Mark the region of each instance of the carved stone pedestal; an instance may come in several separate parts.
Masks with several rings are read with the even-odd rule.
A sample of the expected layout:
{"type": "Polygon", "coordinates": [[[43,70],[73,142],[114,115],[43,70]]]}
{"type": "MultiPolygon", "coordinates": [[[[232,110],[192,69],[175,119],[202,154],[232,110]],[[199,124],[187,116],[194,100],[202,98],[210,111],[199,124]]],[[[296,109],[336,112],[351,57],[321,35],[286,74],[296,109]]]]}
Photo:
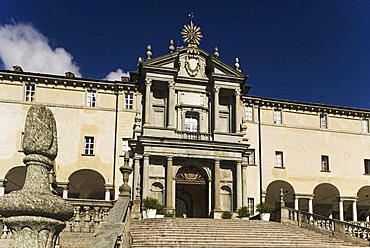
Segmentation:
{"type": "Polygon", "coordinates": [[[44,217],[30,216],[16,216],[4,219],[4,222],[11,230],[12,228],[15,240],[15,247],[20,248],[27,248],[31,247],[38,248],[45,248],[54,247],[57,238],[59,233],[65,228],[65,222],[57,220],[44,217]]]}

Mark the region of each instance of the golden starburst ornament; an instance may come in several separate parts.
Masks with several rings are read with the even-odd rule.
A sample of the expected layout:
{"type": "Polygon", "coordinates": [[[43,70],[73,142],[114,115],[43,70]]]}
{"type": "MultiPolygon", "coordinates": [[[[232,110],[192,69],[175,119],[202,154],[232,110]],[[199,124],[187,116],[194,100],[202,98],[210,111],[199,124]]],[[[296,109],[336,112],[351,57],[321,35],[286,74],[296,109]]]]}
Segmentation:
{"type": "Polygon", "coordinates": [[[192,20],[189,24],[184,25],[184,27],[181,33],[184,42],[188,43],[188,47],[197,47],[200,43],[200,42],[203,37],[202,32],[201,34],[200,28],[193,24],[192,20]]]}

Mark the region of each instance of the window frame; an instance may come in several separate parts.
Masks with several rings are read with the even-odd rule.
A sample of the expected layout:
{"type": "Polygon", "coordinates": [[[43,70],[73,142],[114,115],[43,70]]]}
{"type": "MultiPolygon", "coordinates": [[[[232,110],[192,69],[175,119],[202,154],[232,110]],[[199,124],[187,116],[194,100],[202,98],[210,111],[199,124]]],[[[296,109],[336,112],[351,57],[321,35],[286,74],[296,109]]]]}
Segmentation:
{"type": "Polygon", "coordinates": [[[321,172],[330,172],[330,163],[329,156],[327,155],[321,155],[321,172]]]}
{"type": "Polygon", "coordinates": [[[247,200],[247,206],[248,210],[253,217],[254,214],[255,202],[253,197],[248,197],[247,200]]]}
{"type": "Polygon", "coordinates": [[[81,155],[90,156],[94,156],[95,154],[95,137],[93,136],[84,136],[84,147],[83,154],[81,155]]]}
{"type": "Polygon", "coordinates": [[[328,118],[327,114],[323,113],[320,113],[320,129],[328,129],[328,118]]]}
{"type": "MultiPolygon", "coordinates": [[[[182,129],[186,132],[197,133],[199,133],[199,126],[200,128],[199,121],[199,113],[191,112],[187,112],[185,113],[184,124],[184,129],[182,129]],[[187,129],[187,120],[194,120],[192,119],[196,120],[196,129],[191,129],[193,128],[187,129]]],[[[191,126],[189,127],[195,127],[193,126],[195,125],[190,123],[191,126]]]]}
{"type": "Polygon", "coordinates": [[[362,133],[370,133],[369,123],[369,119],[367,118],[362,118],[361,121],[361,129],[362,133]],[[365,122],[365,126],[364,124],[365,122]]]}
{"type": "Polygon", "coordinates": [[[86,106],[90,108],[96,108],[97,106],[97,91],[95,90],[87,90],[86,93],[86,106]]]}
{"type": "Polygon", "coordinates": [[[130,92],[126,92],[124,95],[124,108],[127,109],[134,109],[134,94],[130,92]]]}
{"type": "Polygon", "coordinates": [[[254,121],[254,107],[252,106],[245,106],[245,120],[248,121],[254,121]]]}
{"type": "Polygon", "coordinates": [[[285,168],[284,165],[284,156],[282,151],[275,151],[275,166],[273,167],[278,168],[284,169],[285,168]],[[279,157],[280,155],[280,159],[279,157]]]}
{"type": "Polygon", "coordinates": [[[24,101],[29,102],[35,102],[36,85],[37,84],[31,83],[25,83],[24,86],[24,101]]]}
{"type": "Polygon", "coordinates": [[[366,175],[370,175],[370,159],[364,159],[364,174],[366,175]]]}
{"type": "Polygon", "coordinates": [[[282,123],[282,110],[280,109],[274,109],[273,112],[273,119],[274,125],[281,125],[282,123]]]}

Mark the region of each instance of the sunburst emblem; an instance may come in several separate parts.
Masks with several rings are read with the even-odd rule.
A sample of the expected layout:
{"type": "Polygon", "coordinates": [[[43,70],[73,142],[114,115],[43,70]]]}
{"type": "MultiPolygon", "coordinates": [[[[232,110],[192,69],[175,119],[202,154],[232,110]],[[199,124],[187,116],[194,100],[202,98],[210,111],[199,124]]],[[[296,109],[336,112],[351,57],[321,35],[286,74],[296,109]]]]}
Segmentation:
{"type": "Polygon", "coordinates": [[[203,36],[200,30],[200,27],[195,26],[191,20],[190,24],[188,24],[184,25],[184,27],[181,33],[183,38],[184,42],[188,43],[188,47],[197,47],[200,43],[200,42],[203,37],[203,36]]]}

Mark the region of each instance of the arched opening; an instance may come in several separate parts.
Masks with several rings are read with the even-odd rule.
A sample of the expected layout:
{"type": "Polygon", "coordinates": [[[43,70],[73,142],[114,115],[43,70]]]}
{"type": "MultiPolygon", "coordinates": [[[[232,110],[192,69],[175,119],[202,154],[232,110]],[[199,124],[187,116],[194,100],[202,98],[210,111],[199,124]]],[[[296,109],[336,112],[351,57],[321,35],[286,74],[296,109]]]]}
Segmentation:
{"type": "Polygon", "coordinates": [[[69,180],[69,185],[68,196],[69,198],[90,199],[95,199],[104,200],[105,195],[105,191],[104,184],[105,186],[105,181],[102,175],[94,170],[87,169],[83,169],[74,172],[70,175],[69,180]]]}
{"type": "Polygon", "coordinates": [[[292,208],[294,207],[294,196],[295,192],[293,187],[292,186],[292,185],[285,181],[279,180],[270,183],[267,188],[266,201],[266,202],[275,206],[278,206],[280,203],[280,189],[283,189],[285,205],[292,208]]]}
{"type": "Polygon", "coordinates": [[[320,215],[337,219],[339,219],[339,207],[338,200],[340,196],[339,191],[336,187],[331,184],[327,183],[323,183],[316,186],[313,193],[314,193],[313,205],[314,213],[320,215]]]}
{"type": "Polygon", "coordinates": [[[357,194],[358,199],[357,200],[357,205],[358,211],[357,209],[358,215],[358,221],[370,221],[369,217],[370,213],[370,186],[365,186],[361,188],[360,188],[357,194]]]}
{"type": "Polygon", "coordinates": [[[193,166],[186,167],[182,167],[178,172],[176,178],[176,215],[180,217],[184,215],[188,217],[208,217],[207,209],[208,197],[208,179],[204,170],[193,166]]]}
{"type": "Polygon", "coordinates": [[[6,175],[5,178],[7,181],[5,189],[5,194],[9,193],[13,191],[22,189],[24,185],[26,174],[26,167],[24,166],[18,166],[9,170],[6,175]]]}
{"type": "Polygon", "coordinates": [[[232,211],[232,192],[230,187],[226,185],[225,185],[221,187],[221,209],[224,211],[232,211]]]}
{"type": "Polygon", "coordinates": [[[164,201],[163,196],[164,198],[163,192],[164,188],[162,183],[158,182],[155,182],[151,185],[150,190],[150,197],[157,199],[159,203],[163,205],[164,201]]]}

